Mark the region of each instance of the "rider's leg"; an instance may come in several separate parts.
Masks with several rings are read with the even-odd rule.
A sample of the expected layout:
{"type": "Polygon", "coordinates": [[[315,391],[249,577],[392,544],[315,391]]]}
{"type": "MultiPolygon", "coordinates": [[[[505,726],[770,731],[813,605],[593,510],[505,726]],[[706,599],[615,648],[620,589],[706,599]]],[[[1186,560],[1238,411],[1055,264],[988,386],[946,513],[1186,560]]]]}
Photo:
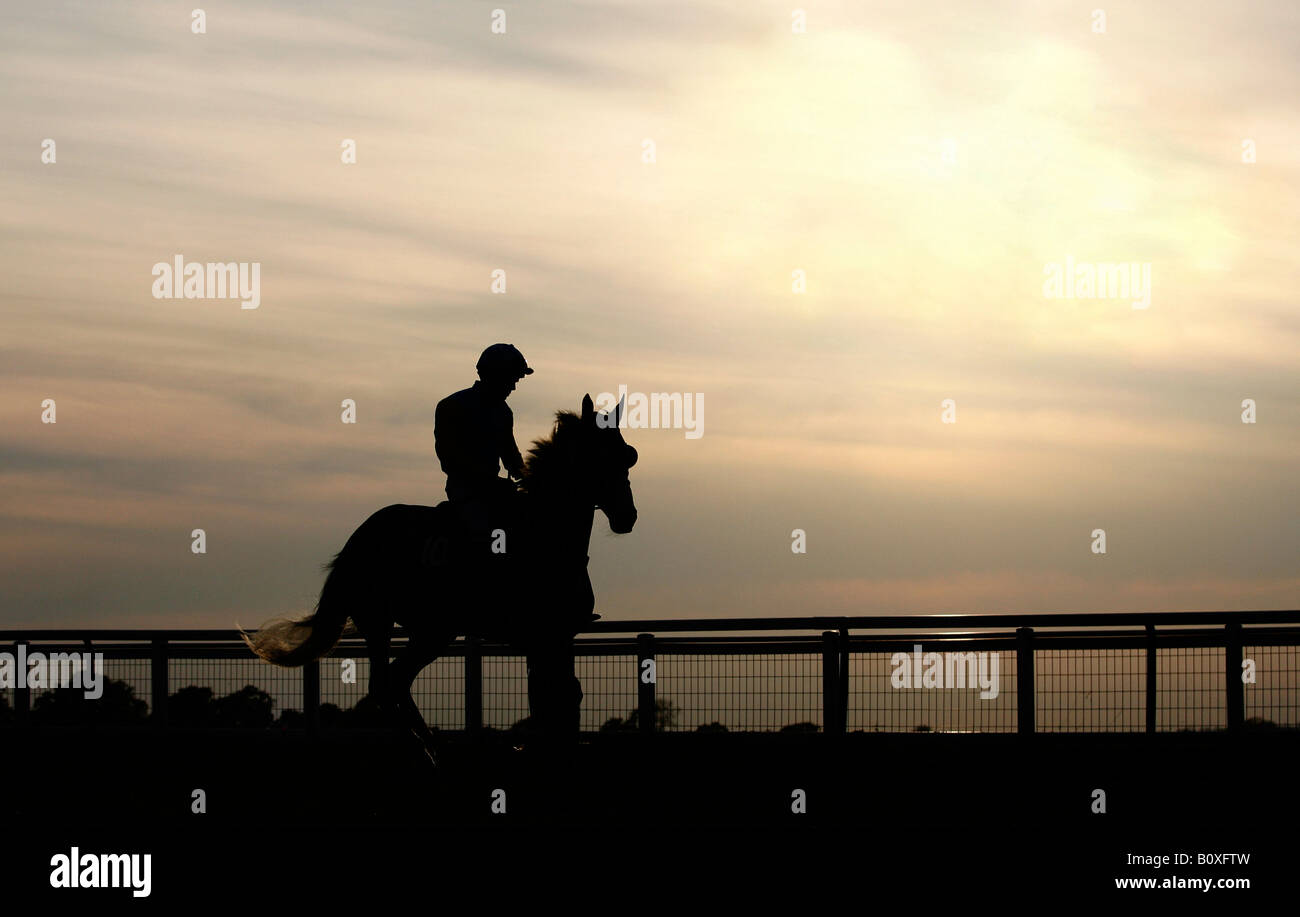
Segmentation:
{"type": "MultiPolygon", "coordinates": [[[[490,571],[495,575],[508,558],[510,550],[517,546],[510,543],[510,525],[507,520],[508,512],[499,493],[490,490],[465,496],[452,504],[456,511],[461,534],[457,540],[456,563],[481,571],[483,575],[490,571]]],[[[484,591],[483,599],[495,594],[493,588],[499,586],[499,582],[485,580],[472,585],[484,591]]],[[[475,588],[470,588],[470,600],[478,599],[475,588]]]]}

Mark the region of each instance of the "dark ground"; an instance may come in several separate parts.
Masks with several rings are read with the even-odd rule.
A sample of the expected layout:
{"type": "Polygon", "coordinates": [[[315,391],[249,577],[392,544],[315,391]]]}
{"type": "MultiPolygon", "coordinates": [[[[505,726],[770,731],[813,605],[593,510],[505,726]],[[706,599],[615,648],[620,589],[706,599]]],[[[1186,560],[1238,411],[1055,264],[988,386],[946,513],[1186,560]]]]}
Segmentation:
{"type": "MultiPolygon", "coordinates": [[[[1292,895],[1300,827],[1299,734],[1291,731],[1142,735],[1033,735],[851,734],[843,737],[779,734],[596,735],[561,762],[514,750],[500,734],[478,742],[450,737],[437,773],[414,746],[383,732],[342,731],[320,735],[237,730],[61,729],[0,729],[0,775],[6,816],[0,874],[6,894],[49,892],[50,855],[67,850],[153,853],[153,900],[185,901],[281,888],[328,900],[373,889],[421,888],[431,908],[447,882],[505,896],[542,886],[566,897],[608,883],[638,897],[683,894],[701,882],[723,895],[781,889],[838,892],[990,896],[1002,902],[1037,888],[1050,895],[1218,896],[1221,907],[1249,891],[1115,891],[1117,876],[1220,875],[1250,877],[1254,887],[1292,895]],[[1194,864],[1156,869],[1126,865],[1126,853],[1190,853],[1194,864]],[[1195,866],[1197,853],[1250,852],[1249,866],[1195,866]],[[807,814],[790,812],[794,789],[806,790],[807,814]],[[206,791],[206,814],[191,813],[192,790],[206,791]],[[1093,789],[1106,790],[1106,814],[1091,812],[1093,789]],[[492,813],[493,790],[505,790],[505,814],[492,813]]],[[[91,901],[130,896],[119,890],[58,890],[91,901]]]]}

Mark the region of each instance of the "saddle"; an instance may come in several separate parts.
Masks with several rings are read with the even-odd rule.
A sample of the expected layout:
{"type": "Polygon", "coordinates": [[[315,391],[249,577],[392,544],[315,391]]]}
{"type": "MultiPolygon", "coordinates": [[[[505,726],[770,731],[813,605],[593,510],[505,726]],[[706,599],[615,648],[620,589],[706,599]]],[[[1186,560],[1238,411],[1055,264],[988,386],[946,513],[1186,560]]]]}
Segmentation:
{"type": "MultiPolygon", "coordinates": [[[[509,543],[504,528],[498,536],[491,530],[476,529],[467,524],[450,501],[443,501],[432,508],[429,521],[429,530],[421,542],[420,567],[442,570],[462,569],[467,565],[478,567],[495,560],[508,561],[512,548],[516,555],[522,554],[522,545],[509,543]]],[[[505,566],[493,563],[493,568],[505,566]]]]}

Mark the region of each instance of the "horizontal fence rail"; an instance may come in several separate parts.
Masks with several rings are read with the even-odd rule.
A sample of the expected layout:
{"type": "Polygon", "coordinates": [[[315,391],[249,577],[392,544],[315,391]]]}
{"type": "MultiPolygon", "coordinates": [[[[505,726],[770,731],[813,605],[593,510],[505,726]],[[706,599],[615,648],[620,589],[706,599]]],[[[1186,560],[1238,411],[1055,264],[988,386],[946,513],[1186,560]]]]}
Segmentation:
{"type": "MultiPolygon", "coordinates": [[[[680,732],[775,731],[806,732],[1149,732],[1300,727],[1300,611],[1145,613],[955,615],[598,621],[575,641],[585,731],[680,732]]],[[[0,690],[0,725],[152,722],[156,726],[335,729],[379,724],[365,698],[369,664],[363,640],[347,636],[321,661],[296,669],[275,668],[254,657],[234,630],[27,629],[0,631],[0,651],[14,656],[0,690]],[[18,657],[66,661],[71,652],[100,656],[102,697],[88,701],[81,690],[17,683],[18,657]]],[[[457,641],[417,679],[413,693],[427,721],[442,731],[509,730],[528,716],[526,663],[517,648],[473,639],[457,641]]],[[[407,639],[397,629],[392,650],[400,650],[407,639]]]]}

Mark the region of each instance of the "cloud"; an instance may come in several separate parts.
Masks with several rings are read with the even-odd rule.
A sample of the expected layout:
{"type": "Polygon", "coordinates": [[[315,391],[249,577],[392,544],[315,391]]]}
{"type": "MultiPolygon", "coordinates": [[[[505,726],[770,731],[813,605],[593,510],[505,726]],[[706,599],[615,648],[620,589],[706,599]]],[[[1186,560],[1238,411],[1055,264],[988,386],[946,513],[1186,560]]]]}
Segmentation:
{"type": "Polygon", "coordinates": [[[810,11],[808,35],[791,34],[788,9],[726,4],[571,3],[509,9],[509,33],[491,34],[488,6],[233,3],[209,10],[208,34],[191,35],[187,11],[165,4],[42,4],[6,11],[0,42],[3,94],[0,353],[0,552],[6,616],[14,622],[76,616],[216,625],[300,609],[319,586],[319,566],[369,512],[389,502],[435,502],[443,484],[432,449],[432,405],[472,380],[477,351],[497,339],[517,343],[538,369],[512,398],[520,443],[546,433],[555,409],[615,388],[706,393],[706,436],[631,430],[641,523],[629,538],[594,538],[592,569],[608,614],[796,612],[824,607],[1026,602],[1168,606],[1237,595],[1292,606],[1297,494],[1288,463],[1297,451],[1295,264],[1298,173],[1295,5],[1255,3],[1249,15],[1207,4],[1148,2],[1112,11],[1105,36],[1091,33],[1088,11],[1068,3],[1008,2],[935,14],[910,2],[832,3],[810,11]],[[262,263],[263,305],[250,313],[221,301],[152,300],[150,267],[174,257],[262,263]],[[1065,258],[1152,263],[1152,304],[1043,298],[1043,265],[1065,258]],[[1077,540],[1098,524],[1117,533],[1112,578],[1089,579],[1077,540]],[[792,568],[787,532],[804,526],[815,547],[792,568]],[[188,555],[188,531],[208,525],[214,532],[208,558],[188,555]],[[58,425],[39,424],[41,398],[59,401],[58,425]],[[1242,398],[1258,401],[1259,424],[1239,423],[1242,398]],[[358,401],[358,425],[338,422],[344,397],[358,401]],[[58,164],[39,163],[44,137],[58,140],[58,164]],[[941,399],[958,402],[958,424],[939,423],[941,399]],[[340,163],[342,139],[357,140],[357,165],[340,163]],[[1258,141],[1258,164],[1239,161],[1245,137],[1258,141]],[[510,278],[505,297],[488,290],[496,268],[510,278]],[[791,293],[792,271],[805,271],[807,292],[791,293]]]}

